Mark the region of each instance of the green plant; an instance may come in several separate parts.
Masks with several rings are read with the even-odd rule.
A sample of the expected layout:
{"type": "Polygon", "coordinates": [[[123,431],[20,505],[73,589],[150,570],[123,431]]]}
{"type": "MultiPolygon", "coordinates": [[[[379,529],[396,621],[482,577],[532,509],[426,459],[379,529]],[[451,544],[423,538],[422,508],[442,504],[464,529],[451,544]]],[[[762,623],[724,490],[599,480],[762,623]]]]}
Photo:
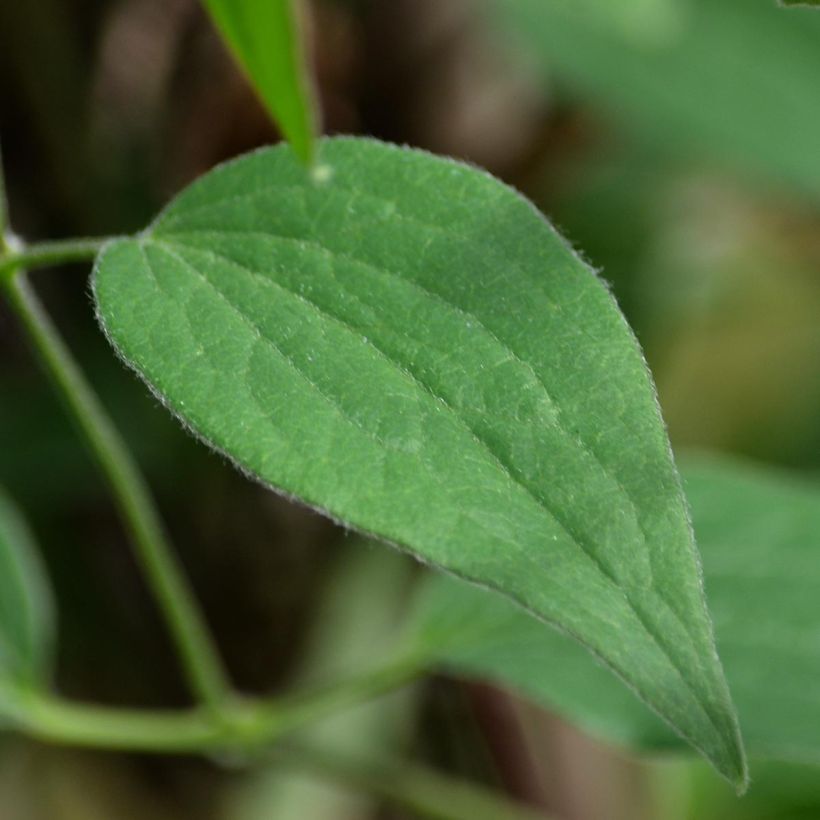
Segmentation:
{"type": "MultiPolygon", "coordinates": [[[[1,219],[0,283],[107,478],[175,643],[197,705],[181,712],[129,711],[67,702],[49,691],[50,615],[30,536],[9,502],[0,503],[0,672],[0,714],[12,728],[53,742],[155,752],[259,755],[269,746],[427,812],[474,818],[521,811],[427,773],[367,764],[286,738],[321,718],[391,690],[441,665],[502,678],[578,719],[637,747],[675,746],[682,737],[742,792],[748,776],[738,720],[718,656],[687,505],[641,348],[603,282],[527,200],[490,176],[464,164],[362,138],[315,139],[314,114],[290,3],[207,1],[212,15],[290,143],[247,155],[211,171],[175,199],[148,228],[135,236],[23,244],[1,219]],[[439,575],[425,579],[412,621],[385,662],[352,679],[267,700],[242,697],[233,688],[134,461],[26,281],[28,269],[96,257],[92,292],[100,325],[117,354],[188,429],[255,479],[485,590],[439,575]],[[580,645],[620,677],[645,705],[616,688],[580,645]],[[577,640],[570,644],[543,622],[577,640]]],[[[789,521],[814,521],[817,492],[750,476],[746,468],[692,466],[688,485],[718,629],[732,685],[740,684],[748,743],[758,754],[813,757],[817,746],[792,713],[767,723],[759,704],[777,682],[759,679],[744,653],[726,653],[740,620],[765,620],[749,587],[711,584],[737,558],[736,541],[744,526],[765,533],[775,510],[789,510],[789,521]],[[747,510],[746,481],[760,498],[747,510]]],[[[684,98],[671,98],[666,126],[684,122],[718,153],[733,153],[733,131],[718,128],[710,111],[692,113],[684,98]]],[[[802,154],[782,151],[762,134],[739,160],[806,183],[802,154]]],[[[800,562],[806,534],[785,524],[758,544],[762,566],[782,547],[800,562]]],[[[603,74],[570,47],[566,62],[585,83],[603,74]]],[[[686,48],[666,60],[673,78],[686,48]]],[[[772,631],[794,634],[793,626],[772,620],[772,631]]],[[[672,14],[673,3],[658,3],[658,15],[672,14]]],[[[522,1],[505,10],[533,14],[522,1]]],[[[784,96],[781,121],[793,114],[784,96]]]]}

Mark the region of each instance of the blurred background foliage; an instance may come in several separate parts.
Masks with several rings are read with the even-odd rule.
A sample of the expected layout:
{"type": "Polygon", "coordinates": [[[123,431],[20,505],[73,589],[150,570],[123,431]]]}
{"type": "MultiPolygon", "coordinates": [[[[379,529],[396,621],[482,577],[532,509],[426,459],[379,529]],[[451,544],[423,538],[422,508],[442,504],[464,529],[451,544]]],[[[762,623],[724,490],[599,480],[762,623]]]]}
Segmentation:
{"type": "MultiPolygon", "coordinates": [[[[609,282],[645,349],[675,447],[729,451],[817,477],[820,459],[820,13],[776,7],[774,0],[445,0],[314,0],[303,8],[326,132],[364,133],[466,159],[513,183],[540,206],[609,282]]],[[[141,229],[170,196],[217,162],[278,138],[259,103],[230,60],[196,0],[0,0],[0,120],[14,227],[29,239],[141,229]]],[[[84,271],[80,267],[35,276],[44,298],[133,447],[148,476],[238,685],[249,691],[268,691],[356,664],[388,645],[418,569],[384,550],[354,552],[344,531],[254,485],[184,434],[111,355],[92,318],[84,271]]],[[[561,720],[495,687],[440,677],[316,727],[316,739],[347,748],[408,753],[442,770],[491,785],[565,820],[820,818],[819,771],[782,764],[756,765],[752,793],[740,802],[699,763],[639,760],[590,739],[561,720]]],[[[59,611],[59,686],[68,695],[114,704],[169,705],[186,703],[175,660],[95,468],[34,363],[9,314],[0,306],[0,482],[11,490],[33,523],[54,583],[59,611]]],[[[73,752],[2,735],[0,742],[0,819],[9,820],[345,818],[406,816],[375,801],[273,763],[250,774],[203,761],[73,752]]]]}

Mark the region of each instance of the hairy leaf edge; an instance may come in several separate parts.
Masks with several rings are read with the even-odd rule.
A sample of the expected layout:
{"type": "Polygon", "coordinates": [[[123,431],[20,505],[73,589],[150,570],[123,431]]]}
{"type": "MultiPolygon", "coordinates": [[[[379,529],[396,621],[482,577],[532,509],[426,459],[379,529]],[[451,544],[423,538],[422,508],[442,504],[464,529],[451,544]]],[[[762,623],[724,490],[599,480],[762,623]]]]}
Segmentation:
{"type": "MultiPolygon", "coordinates": [[[[96,321],[118,359],[146,385],[149,391],[189,434],[222,457],[244,476],[289,501],[308,507],[348,531],[371,537],[402,553],[410,555],[420,563],[513,601],[532,616],[583,645],[596,659],[619,679],[652,711],[707,759],[715,763],[698,742],[659,711],[645,694],[583,639],[562,625],[535,612],[514,594],[434,563],[414,550],[383,535],[363,529],[341,519],[318,503],[295,495],[267,481],[237,461],[226,451],[204,436],[176,411],[171,403],[120,350],[106,324],[97,299],[97,276],[106,253],[115,245],[143,240],[151,241],[153,232],[175,205],[179,195],[200,185],[208,177],[223,173],[250,157],[285,148],[296,154],[290,146],[263,146],[217,164],[172,197],[145,229],[130,237],[113,239],[102,247],[95,260],[90,279],[90,289],[96,321]]],[[[601,271],[586,260],[526,196],[480,167],[465,161],[435,154],[426,150],[365,137],[324,137],[317,141],[317,162],[321,161],[321,147],[329,141],[356,144],[369,143],[397,152],[410,151],[441,162],[453,163],[503,187],[531,210],[571,256],[584,265],[604,287],[617,313],[622,326],[629,336],[648,376],[656,417],[667,432],[655,384],[638,340],[618,305],[610,285],[601,277],[601,271]]],[[[709,651],[721,674],[727,695],[727,707],[733,735],[734,772],[719,772],[735,786],[738,794],[745,793],[749,782],[748,765],[737,714],[723,667],[718,654],[711,617],[706,600],[702,563],[696,545],[691,513],[667,433],[666,449],[672,468],[676,488],[682,498],[692,555],[696,571],[700,601],[709,622],[709,651]]],[[[318,166],[329,169],[330,177],[306,174],[306,181],[318,186],[332,177],[332,166],[318,166]]]]}

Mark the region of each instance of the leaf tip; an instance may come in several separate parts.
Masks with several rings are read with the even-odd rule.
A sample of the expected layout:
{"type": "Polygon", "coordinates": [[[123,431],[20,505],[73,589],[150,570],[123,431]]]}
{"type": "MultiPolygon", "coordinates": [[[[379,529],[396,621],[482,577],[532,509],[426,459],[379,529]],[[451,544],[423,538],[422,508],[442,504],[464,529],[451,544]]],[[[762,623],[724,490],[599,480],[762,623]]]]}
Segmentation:
{"type": "Polygon", "coordinates": [[[744,742],[738,729],[735,737],[735,741],[731,750],[732,754],[731,760],[728,766],[719,770],[733,786],[738,797],[742,796],[747,792],[750,782],[750,776],[744,742]]]}
{"type": "Polygon", "coordinates": [[[747,793],[750,783],[750,775],[745,755],[741,745],[741,756],[739,761],[739,765],[735,773],[730,782],[732,783],[737,797],[742,797],[747,793]]]}

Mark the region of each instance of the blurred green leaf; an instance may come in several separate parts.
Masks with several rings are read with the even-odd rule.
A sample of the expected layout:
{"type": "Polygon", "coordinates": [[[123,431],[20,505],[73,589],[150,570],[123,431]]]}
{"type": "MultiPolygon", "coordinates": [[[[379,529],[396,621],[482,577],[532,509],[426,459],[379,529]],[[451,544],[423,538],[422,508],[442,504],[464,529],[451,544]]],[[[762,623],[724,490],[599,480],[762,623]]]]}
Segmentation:
{"type": "Polygon", "coordinates": [[[53,611],[49,588],[32,536],[19,511],[0,488],[0,680],[30,684],[43,677],[47,672],[51,657],[53,630],[53,611]]]}
{"type": "Polygon", "coordinates": [[[187,425],[257,478],[455,573],[498,589],[575,636],[615,669],[730,779],[741,782],[746,772],[734,712],[714,645],[685,504],[650,380],[637,343],[605,286],[526,200],[486,174],[454,162],[368,140],[342,139],[322,143],[325,179],[320,184],[282,148],[255,153],[212,172],[186,191],[139,238],[112,243],[97,261],[94,290],[104,330],[121,355],[187,425]]]}
{"type": "Polygon", "coordinates": [[[769,0],[690,0],[677,34],[657,44],[631,42],[595,19],[570,11],[573,4],[532,0],[490,0],[496,17],[535,57],[550,78],[559,78],[580,95],[594,100],[629,131],[674,154],[720,162],[770,181],[786,183],[817,198],[820,193],[820,156],[815,139],[820,130],[820,109],[817,105],[817,79],[820,74],[820,17],[807,10],[784,14],[769,0]]]}
{"type": "Polygon", "coordinates": [[[675,34],[685,17],[688,0],[591,0],[543,0],[544,6],[551,6],[559,13],[568,13],[579,16],[587,24],[600,26],[636,42],[657,43],[675,34]]]}
{"type": "Polygon", "coordinates": [[[316,125],[316,114],[299,34],[296,0],[203,0],[218,28],[286,138],[302,161],[308,163],[313,161],[316,125]]]}
{"type": "Polygon", "coordinates": [[[786,7],[802,6],[809,7],[816,7],[820,6],[820,0],[779,0],[780,4],[786,7]]]}
{"type": "MultiPolygon", "coordinates": [[[[721,655],[737,706],[750,756],[820,762],[820,638],[820,487],[744,464],[720,460],[692,461],[683,472],[704,564],[705,580],[721,655]]],[[[644,750],[678,744],[673,735],[631,693],[566,637],[549,629],[499,597],[449,578],[430,575],[418,601],[417,640],[437,652],[443,664],[461,674],[486,676],[509,685],[602,736],[644,750]]]]}

